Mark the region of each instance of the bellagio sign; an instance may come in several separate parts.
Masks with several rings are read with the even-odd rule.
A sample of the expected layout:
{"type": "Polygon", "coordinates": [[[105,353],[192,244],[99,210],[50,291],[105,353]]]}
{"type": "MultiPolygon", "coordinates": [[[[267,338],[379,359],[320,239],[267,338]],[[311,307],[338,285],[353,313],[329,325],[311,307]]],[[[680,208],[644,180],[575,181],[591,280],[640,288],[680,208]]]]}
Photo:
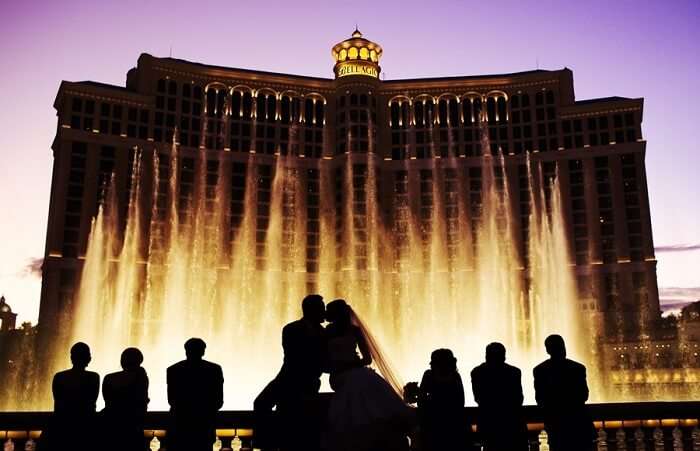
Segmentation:
{"type": "Polygon", "coordinates": [[[339,78],[347,76],[356,75],[371,76],[369,77],[379,78],[379,68],[375,64],[359,61],[346,61],[348,62],[339,63],[336,68],[336,77],[339,78]]]}

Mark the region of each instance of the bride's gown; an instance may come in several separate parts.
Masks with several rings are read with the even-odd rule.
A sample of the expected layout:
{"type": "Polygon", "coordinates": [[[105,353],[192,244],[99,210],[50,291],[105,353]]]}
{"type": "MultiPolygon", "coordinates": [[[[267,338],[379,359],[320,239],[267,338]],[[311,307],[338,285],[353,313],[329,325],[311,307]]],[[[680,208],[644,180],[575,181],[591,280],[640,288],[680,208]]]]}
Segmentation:
{"type": "Polygon", "coordinates": [[[358,343],[356,336],[352,334],[339,335],[328,339],[329,360],[332,368],[339,369],[331,372],[331,385],[334,391],[329,408],[329,444],[332,451],[359,450],[373,450],[377,449],[390,450],[406,448],[405,430],[412,413],[401,397],[386,380],[369,367],[361,365],[357,351],[358,343]]]}

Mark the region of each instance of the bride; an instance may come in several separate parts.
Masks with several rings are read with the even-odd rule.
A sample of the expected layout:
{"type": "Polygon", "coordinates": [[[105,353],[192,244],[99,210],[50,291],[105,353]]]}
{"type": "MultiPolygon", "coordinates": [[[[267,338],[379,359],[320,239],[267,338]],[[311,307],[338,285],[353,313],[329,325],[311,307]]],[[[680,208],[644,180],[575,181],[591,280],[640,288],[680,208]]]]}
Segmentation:
{"type": "Polygon", "coordinates": [[[331,387],[335,393],[331,400],[329,408],[329,448],[333,451],[391,451],[408,450],[407,437],[412,421],[412,411],[404,402],[401,395],[401,385],[391,370],[390,366],[380,351],[377,343],[352,308],[342,298],[328,303],[326,314],[329,324],[326,329],[328,344],[328,361],[331,387]],[[376,366],[381,376],[368,366],[372,364],[376,366]]]}

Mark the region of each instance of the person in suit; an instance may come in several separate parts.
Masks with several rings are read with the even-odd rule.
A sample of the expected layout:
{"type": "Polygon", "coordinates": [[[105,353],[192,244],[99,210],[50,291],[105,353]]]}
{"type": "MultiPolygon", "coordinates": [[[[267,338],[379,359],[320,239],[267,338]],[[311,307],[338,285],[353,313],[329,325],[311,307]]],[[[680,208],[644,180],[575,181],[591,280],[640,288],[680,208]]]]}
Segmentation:
{"type": "Polygon", "coordinates": [[[103,413],[103,420],[105,436],[111,438],[104,442],[107,449],[113,451],[131,451],[144,450],[144,423],[147,406],[149,401],[148,392],[149,381],[145,370],[141,365],[143,361],[143,355],[138,348],[126,348],[121,355],[121,361],[122,371],[109,374],[104,378],[102,389],[105,406],[103,413]]]}
{"type": "Polygon", "coordinates": [[[321,296],[314,293],[305,297],[302,302],[302,318],[285,325],[282,331],[282,344],[284,355],[282,367],[277,375],[262,391],[254,401],[254,410],[256,425],[255,447],[263,449],[279,446],[284,450],[308,449],[312,450],[320,447],[320,428],[313,427],[319,423],[316,413],[316,398],[321,385],[320,378],[325,365],[326,343],[324,331],[322,325],[325,315],[325,305],[321,296]],[[271,411],[276,408],[281,428],[273,427],[271,411]],[[305,431],[305,440],[299,441],[294,433],[301,428],[305,431]]]}
{"type": "Polygon", "coordinates": [[[465,398],[463,383],[456,365],[457,360],[450,349],[437,349],[431,353],[430,369],[425,371],[419,387],[418,400],[418,408],[421,433],[424,448],[429,451],[464,451],[471,448],[471,427],[465,416],[464,406],[465,398]]]}
{"type": "Polygon", "coordinates": [[[503,344],[495,342],[486,346],[485,362],[474,368],[471,373],[472,389],[475,400],[479,407],[478,412],[478,430],[485,451],[528,451],[527,432],[527,427],[522,415],[523,394],[521,382],[521,371],[517,368],[506,363],[506,350],[503,344]]]}
{"type": "Polygon", "coordinates": [[[549,443],[552,451],[589,451],[593,449],[593,442],[595,438],[595,431],[585,405],[589,395],[586,377],[586,370],[585,366],[566,357],[566,350],[565,343],[562,337],[558,335],[549,335],[545,341],[545,346],[550,358],[536,366],[533,371],[535,388],[536,402],[543,410],[545,418],[545,428],[549,437],[549,443]]]}
{"type": "Polygon", "coordinates": [[[89,346],[82,342],[77,342],[70,348],[70,357],[72,364],[72,368],[55,374],[52,384],[52,389],[54,401],[54,411],[46,439],[46,449],[60,451],[69,449],[79,451],[86,450],[92,446],[91,435],[94,430],[96,414],[96,403],[99,393],[100,379],[97,373],[85,370],[92,359],[89,346]],[[76,430],[86,431],[87,435],[78,440],[71,434],[76,430]]]}
{"type": "Polygon", "coordinates": [[[198,338],[191,338],[185,342],[186,359],[171,366],[167,369],[167,391],[170,408],[170,425],[167,438],[169,450],[180,451],[211,451],[213,443],[216,439],[215,424],[217,411],[223,406],[223,373],[220,366],[203,359],[206,346],[205,342],[198,338]]]}

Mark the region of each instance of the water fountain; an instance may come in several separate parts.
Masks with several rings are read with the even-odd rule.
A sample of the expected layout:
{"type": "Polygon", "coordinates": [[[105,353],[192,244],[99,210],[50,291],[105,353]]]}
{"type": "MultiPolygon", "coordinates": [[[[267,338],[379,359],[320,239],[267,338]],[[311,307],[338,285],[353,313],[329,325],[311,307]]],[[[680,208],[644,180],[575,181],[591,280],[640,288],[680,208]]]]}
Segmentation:
{"type": "Polygon", "coordinates": [[[371,123],[369,153],[347,153],[299,167],[298,158],[278,152],[273,156],[250,152],[244,160],[227,152],[213,153],[202,145],[193,155],[174,142],[169,152],[134,151],[126,203],[117,198],[114,177],[93,221],[69,340],[57,346],[55,368],[64,367],[67,342],[81,340],[91,344],[94,359],[90,367],[102,374],[118,370],[119,353],[128,345],[142,348],[151,382],[151,409],[166,409],[165,368],[183,357],[182,345],[189,336],[199,336],[208,343],[207,358],[225,367],[225,409],[246,409],[281,363],[280,327],[299,315],[299,302],[305,293],[314,290],[328,298],[346,297],[366,319],[405,380],[417,380],[427,366],[431,350],[445,346],[454,350],[466,383],[469,370],[481,361],[486,343],[501,340],[508,349],[509,361],[523,368],[527,401],[533,401],[529,368],[545,357],[542,342],[546,335],[557,331],[567,339],[573,357],[586,361],[583,338],[574,318],[578,311],[557,179],[544,179],[538,159],[527,159],[530,212],[527,245],[529,266],[515,242],[513,203],[508,194],[509,174],[520,164],[499,152],[492,155],[485,111],[482,115],[482,157],[467,164],[449,148],[446,157],[431,159],[426,167],[405,164],[402,176],[408,191],[395,190],[391,219],[380,210],[378,174],[371,123]],[[317,228],[320,245],[317,271],[307,271],[307,228],[317,228]],[[318,213],[309,216],[309,197],[318,194],[318,213]],[[311,171],[318,189],[311,190],[311,171]],[[234,190],[243,210],[235,206],[234,190]]]}

